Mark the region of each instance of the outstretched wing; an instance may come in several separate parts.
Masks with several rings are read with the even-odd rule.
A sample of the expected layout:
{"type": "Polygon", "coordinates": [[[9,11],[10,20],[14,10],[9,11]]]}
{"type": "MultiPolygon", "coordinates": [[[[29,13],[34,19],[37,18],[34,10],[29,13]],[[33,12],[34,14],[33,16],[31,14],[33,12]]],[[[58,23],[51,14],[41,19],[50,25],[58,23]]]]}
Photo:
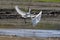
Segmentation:
{"type": "Polygon", "coordinates": [[[26,13],[22,11],[17,7],[19,6],[15,6],[16,11],[21,15],[23,16],[27,14],[26,13]]]}
{"type": "Polygon", "coordinates": [[[36,16],[35,18],[32,18],[32,22],[33,26],[37,25],[37,24],[41,19],[42,11],[39,11],[41,12],[37,15],[36,16]]]}

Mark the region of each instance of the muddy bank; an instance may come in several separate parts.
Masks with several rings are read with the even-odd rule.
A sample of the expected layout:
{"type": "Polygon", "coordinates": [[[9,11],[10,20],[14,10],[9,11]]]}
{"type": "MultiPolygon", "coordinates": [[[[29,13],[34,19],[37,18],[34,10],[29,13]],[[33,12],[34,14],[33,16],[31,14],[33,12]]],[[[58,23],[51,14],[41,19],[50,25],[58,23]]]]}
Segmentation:
{"type": "Polygon", "coordinates": [[[7,36],[0,36],[0,40],[60,40],[60,38],[55,37],[57,38],[29,38],[23,37],[19,37],[7,36]]]}

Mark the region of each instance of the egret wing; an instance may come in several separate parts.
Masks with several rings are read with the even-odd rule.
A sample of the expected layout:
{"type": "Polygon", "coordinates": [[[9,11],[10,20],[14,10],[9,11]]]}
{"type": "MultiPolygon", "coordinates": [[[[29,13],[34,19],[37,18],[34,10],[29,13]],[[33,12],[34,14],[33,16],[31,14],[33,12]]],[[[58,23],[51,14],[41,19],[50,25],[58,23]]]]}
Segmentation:
{"type": "Polygon", "coordinates": [[[38,22],[40,22],[42,13],[42,11],[39,11],[41,12],[34,17],[36,18],[32,18],[32,22],[33,26],[37,25],[38,22]]]}
{"type": "Polygon", "coordinates": [[[22,11],[17,7],[19,6],[15,6],[16,11],[21,15],[24,16],[22,15],[26,15],[26,13],[22,11]]]}

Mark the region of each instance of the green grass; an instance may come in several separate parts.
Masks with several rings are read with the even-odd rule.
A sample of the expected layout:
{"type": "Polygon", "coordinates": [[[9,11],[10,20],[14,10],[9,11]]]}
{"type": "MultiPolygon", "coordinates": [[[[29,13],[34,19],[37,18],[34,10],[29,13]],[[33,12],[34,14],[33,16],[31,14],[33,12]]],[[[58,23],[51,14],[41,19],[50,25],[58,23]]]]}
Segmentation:
{"type": "Polygon", "coordinates": [[[15,25],[9,24],[0,24],[0,28],[11,28],[15,27],[15,25]]]}
{"type": "Polygon", "coordinates": [[[60,2],[60,0],[34,0],[32,1],[39,2],[60,2]]]}
{"type": "MultiPolygon", "coordinates": [[[[23,2],[60,2],[60,0],[21,0],[23,2]]],[[[20,0],[18,0],[16,0],[18,1],[20,0]]]]}
{"type": "Polygon", "coordinates": [[[60,0],[22,0],[25,2],[31,1],[34,2],[60,2],[60,0]]]}
{"type": "Polygon", "coordinates": [[[39,23],[36,27],[36,29],[43,29],[54,30],[60,30],[60,24],[56,24],[48,23],[39,23]]]}
{"type": "Polygon", "coordinates": [[[48,30],[60,30],[60,24],[52,24],[52,23],[40,23],[34,27],[29,24],[26,26],[26,25],[0,24],[0,28],[22,28],[22,29],[48,29],[48,30]],[[29,26],[28,26],[29,25],[29,26]]]}
{"type": "MultiPolygon", "coordinates": [[[[51,30],[57,29],[55,30],[60,30],[60,22],[59,24],[60,20],[59,22],[58,20],[53,22],[54,21],[49,20],[51,21],[44,20],[44,18],[41,22],[40,20],[40,24],[39,22],[35,27],[33,27],[31,22],[29,22],[30,20],[30,18],[28,22],[26,19],[27,23],[25,25],[24,20],[18,19],[7,19],[9,20],[5,19],[6,20],[3,19],[1,20],[0,21],[0,28],[16,28],[29,29],[49,29],[47,30],[53,29],[51,30]]],[[[51,18],[50,17],[50,19],[51,19],[51,18]]]]}

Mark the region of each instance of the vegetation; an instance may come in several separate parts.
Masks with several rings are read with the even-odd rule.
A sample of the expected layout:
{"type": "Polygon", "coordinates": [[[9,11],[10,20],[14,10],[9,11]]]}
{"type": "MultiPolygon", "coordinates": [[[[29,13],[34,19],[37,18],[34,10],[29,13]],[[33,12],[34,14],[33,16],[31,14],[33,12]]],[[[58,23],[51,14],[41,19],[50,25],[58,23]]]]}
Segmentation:
{"type": "Polygon", "coordinates": [[[40,2],[60,2],[60,0],[33,0],[31,1],[40,2]]]}
{"type": "Polygon", "coordinates": [[[60,24],[56,24],[48,23],[39,23],[36,28],[37,29],[43,29],[54,30],[60,30],[60,24]]]}
{"type": "Polygon", "coordinates": [[[0,24],[0,28],[20,28],[27,29],[25,28],[30,29],[42,29],[55,30],[60,30],[60,24],[56,24],[48,23],[49,22],[43,23],[42,22],[40,23],[34,27],[31,25],[27,23],[28,24],[23,25],[19,25],[15,24],[17,25],[9,24],[0,24]]]}
{"type": "Polygon", "coordinates": [[[16,27],[14,25],[10,24],[0,24],[0,28],[11,28],[16,27]]]}
{"type": "MultiPolygon", "coordinates": [[[[16,1],[27,2],[60,2],[60,0],[18,0],[16,1]]],[[[16,0],[12,0],[14,1],[16,0]]]]}
{"type": "Polygon", "coordinates": [[[26,23],[27,21],[26,25],[23,19],[0,19],[0,28],[15,28],[28,29],[45,29],[52,30],[50,29],[55,30],[60,30],[60,19],[59,19],[60,15],[59,17],[56,18],[56,17],[51,18],[53,17],[45,17],[41,19],[40,23],[37,24],[39,25],[37,25],[34,27],[33,27],[30,19],[26,19],[26,23]],[[58,18],[59,20],[57,20],[58,18]],[[56,19],[56,20],[55,21],[55,19],[56,19]]]}
{"type": "Polygon", "coordinates": [[[25,2],[31,1],[34,2],[60,2],[60,0],[21,0],[25,2]]]}

